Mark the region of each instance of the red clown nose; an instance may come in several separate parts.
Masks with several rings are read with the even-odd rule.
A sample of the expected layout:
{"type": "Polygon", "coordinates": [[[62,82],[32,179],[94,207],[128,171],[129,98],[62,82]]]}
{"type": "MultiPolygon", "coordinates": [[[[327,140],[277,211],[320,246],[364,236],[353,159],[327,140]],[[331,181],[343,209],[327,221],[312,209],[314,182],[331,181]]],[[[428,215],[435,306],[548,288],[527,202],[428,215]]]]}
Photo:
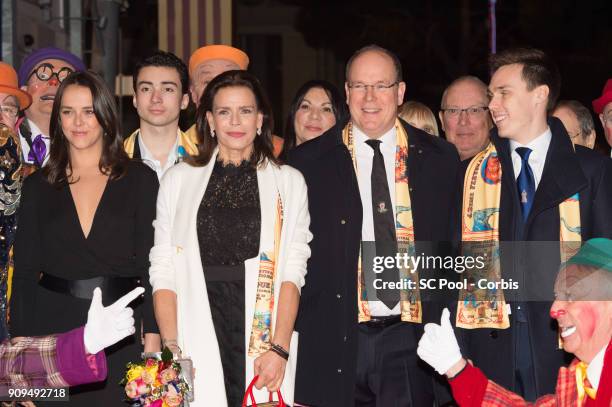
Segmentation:
{"type": "Polygon", "coordinates": [[[555,311],[552,309],[551,308],[550,313],[551,318],[556,319],[561,316],[566,314],[566,311],[561,309],[562,310],[555,311]]]}

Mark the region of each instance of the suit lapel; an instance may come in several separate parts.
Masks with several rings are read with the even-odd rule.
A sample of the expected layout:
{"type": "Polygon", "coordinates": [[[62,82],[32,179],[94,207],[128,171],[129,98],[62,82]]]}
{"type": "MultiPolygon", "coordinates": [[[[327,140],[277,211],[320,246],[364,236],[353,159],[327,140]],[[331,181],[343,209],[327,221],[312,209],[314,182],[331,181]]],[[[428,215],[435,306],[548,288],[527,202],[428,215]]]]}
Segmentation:
{"type": "Polygon", "coordinates": [[[522,228],[521,212],[513,166],[510,153],[509,143],[507,139],[501,139],[495,132],[491,138],[495,145],[502,168],[502,191],[500,201],[500,210],[501,212],[499,220],[500,240],[520,240],[520,231],[522,228]]]}
{"type": "Polygon", "coordinates": [[[547,209],[557,206],[566,199],[583,189],[587,186],[587,181],[581,169],[580,164],[575,154],[569,137],[561,132],[555,122],[549,122],[551,128],[552,136],[549,148],[547,154],[543,174],[535,194],[534,203],[526,225],[528,228],[532,221],[538,214],[547,209]]]}
{"type": "Polygon", "coordinates": [[[524,234],[522,232],[517,235],[516,230],[528,231],[533,219],[545,210],[557,206],[565,200],[586,187],[587,182],[576,157],[570,140],[562,126],[557,120],[550,120],[549,125],[551,129],[552,136],[545,162],[544,170],[534,198],[534,203],[527,221],[524,227],[520,219],[520,210],[519,201],[508,139],[502,139],[494,133],[492,137],[499,155],[502,166],[502,200],[505,204],[503,209],[505,213],[500,219],[500,236],[503,241],[509,239],[508,232],[512,231],[510,235],[515,239],[524,234]],[[512,215],[507,213],[508,209],[512,209],[512,215]]]}
{"type": "MultiPolygon", "coordinates": [[[[334,162],[330,164],[331,168],[335,168],[336,173],[340,182],[338,184],[342,189],[342,202],[337,203],[340,207],[340,212],[345,216],[352,212],[349,208],[358,206],[361,212],[361,200],[355,167],[348,149],[345,145],[342,139],[342,133],[344,128],[338,124],[324,135],[320,142],[318,151],[315,153],[318,158],[324,156],[326,161],[330,160],[334,162]]],[[[330,203],[330,207],[336,204],[330,203]]]]}
{"type": "Polygon", "coordinates": [[[407,134],[408,138],[407,172],[411,204],[414,208],[415,196],[412,192],[413,190],[418,190],[421,170],[424,160],[424,155],[427,151],[423,147],[410,129],[402,123],[407,134]]]}

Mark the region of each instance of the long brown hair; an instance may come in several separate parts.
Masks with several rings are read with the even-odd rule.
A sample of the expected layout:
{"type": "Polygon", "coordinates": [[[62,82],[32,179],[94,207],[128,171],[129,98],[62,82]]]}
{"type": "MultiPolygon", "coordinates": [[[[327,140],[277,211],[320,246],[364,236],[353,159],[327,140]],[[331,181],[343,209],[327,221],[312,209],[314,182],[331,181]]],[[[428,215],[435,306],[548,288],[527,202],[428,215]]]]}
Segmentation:
{"type": "Polygon", "coordinates": [[[212,112],[214,99],[220,89],[231,87],[243,87],[249,89],[254,95],[258,112],[264,115],[260,134],[255,137],[253,151],[249,163],[255,168],[267,160],[275,164],[280,164],[279,160],[274,156],[272,139],[273,119],[271,108],[259,81],[254,75],[242,70],[231,70],[223,73],[214,78],[207,86],[205,91],[201,98],[199,106],[196,112],[196,123],[198,150],[197,154],[186,158],[186,162],[193,166],[204,166],[208,164],[218,143],[217,138],[212,136],[210,127],[206,117],[206,112],[212,112]]]}
{"type": "Polygon", "coordinates": [[[71,73],[60,85],[55,97],[50,120],[50,149],[49,160],[42,170],[49,183],[57,187],[64,185],[70,182],[72,171],[69,148],[69,144],[63,132],[60,113],[64,93],[69,86],[81,86],[89,89],[92,95],[92,103],[95,116],[103,131],[103,143],[102,152],[99,163],[99,169],[104,174],[109,175],[110,179],[118,179],[125,174],[129,158],[125,152],[123,146],[115,100],[109,89],[99,75],[90,71],[84,71],[71,73]]]}

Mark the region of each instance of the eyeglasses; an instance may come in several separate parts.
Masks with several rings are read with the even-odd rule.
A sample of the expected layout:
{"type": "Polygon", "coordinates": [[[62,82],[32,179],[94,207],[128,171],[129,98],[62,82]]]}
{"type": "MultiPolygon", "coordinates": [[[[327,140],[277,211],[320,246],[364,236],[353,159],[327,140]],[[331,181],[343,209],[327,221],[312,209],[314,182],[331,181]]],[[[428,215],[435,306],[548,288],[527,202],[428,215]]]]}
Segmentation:
{"type": "Polygon", "coordinates": [[[70,74],[74,72],[72,68],[66,67],[61,68],[59,71],[53,71],[54,66],[48,63],[44,63],[39,66],[29,75],[28,80],[34,75],[41,81],[46,82],[50,80],[55,75],[60,83],[64,81],[70,74]]]}
{"type": "Polygon", "coordinates": [[[455,108],[441,109],[442,112],[449,117],[455,118],[460,116],[461,113],[465,113],[471,117],[477,116],[489,110],[489,108],[485,106],[478,107],[471,107],[463,109],[455,108]]]}
{"type": "Polygon", "coordinates": [[[0,110],[1,114],[5,115],[11,118],[13,118],[17,117],[19,110],[20,109],[16,106],[10,105],[0,105],[0,110]]]}
{"type": "Polygon", "coordinates": [[[400,82],[395,82],[388,85],[384,83],[378,83],[373,85],[369,85],[362,83],[358,83],[348,84],[348,88],[356,92],[361,93],[366,93],[369,87],[376,93],[382,93],[389,90],[400,82]]]}

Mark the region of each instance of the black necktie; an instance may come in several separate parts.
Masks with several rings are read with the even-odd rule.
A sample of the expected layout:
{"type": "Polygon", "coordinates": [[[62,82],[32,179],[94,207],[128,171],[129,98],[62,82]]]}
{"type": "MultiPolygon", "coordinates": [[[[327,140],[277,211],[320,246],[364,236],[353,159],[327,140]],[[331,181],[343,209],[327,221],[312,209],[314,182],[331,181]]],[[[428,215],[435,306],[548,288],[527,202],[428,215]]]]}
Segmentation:
{"type": "MultiPolygon", "coordinates": [[[[372,167],[371,181],[372,208],[376,249],[376,256],[390,256],[395,258],[397,251],[396,230],[393,215],[393,206],[390,195],[383,156],[380,150],[381,140],[366,140],[366,142],[374,151],[372,167]]],[[[378,289],[377,296],[389,309],[393,309],[399,300],[399,291],[394,289],[392,290],[378,289]]],[[[385,268],[379,276],[383,282],[398,282],[399,278],[399,273],[396,267],[389,269],[385,268]]]]}

